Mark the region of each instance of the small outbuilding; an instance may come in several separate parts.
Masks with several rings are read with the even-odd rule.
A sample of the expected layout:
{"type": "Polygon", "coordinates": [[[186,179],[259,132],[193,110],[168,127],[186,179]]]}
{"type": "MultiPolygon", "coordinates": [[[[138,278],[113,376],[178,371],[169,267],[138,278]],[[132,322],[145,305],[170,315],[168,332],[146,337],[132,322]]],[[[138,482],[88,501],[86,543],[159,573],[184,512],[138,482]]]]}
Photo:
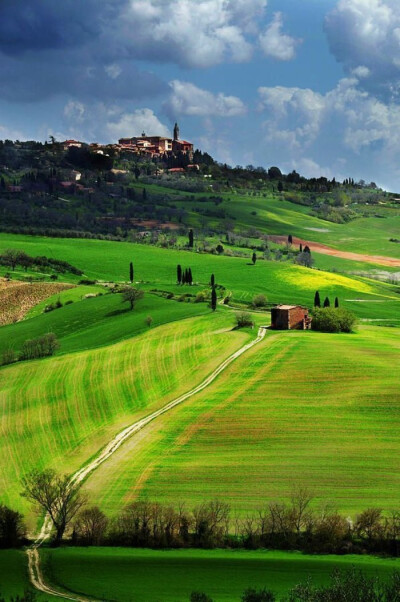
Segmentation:
{"type": "Polygon", "coordinates": [[[307,330],[311,328],[311,324],[312,318],[309,316],[308,309],[298,305],[277,305],[271,309],[271,328],[279,330],[290,330],[294,329],[301,330],[307,330]]]}

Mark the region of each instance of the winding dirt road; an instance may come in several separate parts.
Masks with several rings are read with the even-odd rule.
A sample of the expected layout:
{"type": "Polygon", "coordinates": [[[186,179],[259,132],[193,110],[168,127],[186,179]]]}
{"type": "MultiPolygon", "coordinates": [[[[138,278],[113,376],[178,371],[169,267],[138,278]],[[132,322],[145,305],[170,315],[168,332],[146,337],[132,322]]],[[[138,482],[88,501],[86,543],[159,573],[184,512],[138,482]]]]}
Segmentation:
{"type": "MultiPolygon", "coordinates": [[[[154,420],[203,390],[211,384],[230,364],[247,351],[263,340],[266,333],[266,326],[259,327],[257,338],[239,349],[220,364],[202,383],[164,406],[158,410],[127,427],[115,436],[97,456],[71,476],[70,485],[82,483],[84,479],[117,451],[124,442],[154,420]]],[[[72,594],[67,594],[55,589],[45,582],[41,568],[39,548],[51,535],[52,525],[50,517],[46,515],[40,532],[36,540],[27,551],[29,576],[33,587],[46,594],[77,602],[99,602],[93,599],[72,594]]]]}

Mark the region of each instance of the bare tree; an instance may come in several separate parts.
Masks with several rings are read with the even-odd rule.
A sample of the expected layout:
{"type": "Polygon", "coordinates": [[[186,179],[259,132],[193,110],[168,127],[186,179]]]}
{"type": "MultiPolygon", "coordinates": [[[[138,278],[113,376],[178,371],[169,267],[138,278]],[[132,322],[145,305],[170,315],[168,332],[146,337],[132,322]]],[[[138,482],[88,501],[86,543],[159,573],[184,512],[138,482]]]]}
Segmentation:
{"type": "Polygon", "coordinates": [[[301,529],[307,526],[311,519],[311,514],[309,506],[313,499],[312,493],[306,487],[300,487],[292,491],[291,498],[291,505],[292,503],[291,512],[295,528],[298,534],[300,533],[301,529]]]}
{"type": "Polygon", "coordinates": [[[22,495],[33,503],[40,509],[45,511],[50,517],[56,530],[55,544],[59,545],[67,527],[87,500],[80,494],[78,484],[71,483],[71,475],[58,475],[54,470],[43,470],[45,471],[32,470],[22,481],[24,488],[22,495]]]}
{"type": "Polygon", "coordinates": [[[108,520],[105,514],[97,507],[90,507],[92,508],[83,509],[78,515],[74,527],[75,532],[78,538],[88,545],[97,545],[101,543],[108,525],[108,520]]]}
{"type": "Polygon", "coordinates": [[[122,301],[125,302],[129,302],[130,304],[130,309],[133,310],[136,302],[141,299],[142,299],[144,295],[143,291],[134,287],[128,287],[123,290],[122,297],[122,301]]]}

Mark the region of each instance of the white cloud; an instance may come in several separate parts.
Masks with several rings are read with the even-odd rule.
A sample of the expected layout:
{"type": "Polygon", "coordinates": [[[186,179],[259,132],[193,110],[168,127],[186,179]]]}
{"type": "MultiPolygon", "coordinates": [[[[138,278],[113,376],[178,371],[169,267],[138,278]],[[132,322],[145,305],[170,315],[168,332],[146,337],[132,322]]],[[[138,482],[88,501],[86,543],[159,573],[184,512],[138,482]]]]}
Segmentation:
{"type": "Polygon", "coordinates": [[[347,72],[362,78],[361,85],[365,88],[388,98],[398,96],[400,89],[400,2],[396,0],[339,0],[333,11],[326,17],[325,28],[331,49],[337,60],[343,64],[347,72]],[[360,65],[364,71],[360,71],[360,65]]]}
{"type": "Polygon", "coordinates": [[[396,182],[400,175],[400,169],[396,161],[400,151],[400,106],[393,102],[384,102],[372,94],[360,88],[360,79],[354,77],[341,79],[335,88],[323,95],[308,89],[278,87],[274,88],[263,87],[259,89],[260,102],[259,107],[265,117],[263,127],[265,147],[272,150],[277,158],[281,157],[282,166],[297,169],[306,175],[316,175],[320,173],[329,177],[343,173],[343,164],[337,161],[338,156],[346,162],[347,175],[378,181],[396,182]]]}
{"type": "Polygon", "coordinates": [[[274,16],[273,21],[269,24],[264,33],[259,36],[260,45],[265,55],[283,61],[287,61],[292,59],[295,57],[296,47],[300,42],[300,41],[282,32],[283,22],[282,13],[278,12],[274,16]]]}
{"type": "Polygon", "coordinates": [[[189,82],[185,82],[177,80],[173,80],[170,84],[172,92],[169,98],[164,104],[164,109],[167,114],[174,118],[180,115],[201,116],[209,116],[230,117],[242,115],[246,112],[246,108],[244,104],[238,97],[232,96],[228,96],[222,93],[214,94],[206,90],[200,88],[189,82]]]}
{"type": "Polygon", "coordinates": [[[67,119],[81,123],[84,119],[85,113],[85,105],[80,102],[70,100],[65,106],[63,111],[64,115],[67,119]]]}
{"type": "Polygon", "coordinates": [[[118,64],[114,63],[109,65],[105,66],[105,71],[108,76],[112,79],[114,80],[115,79],[122,73],[122,69],[118,64]]]}
{"type": "Polygon", "coordinates": [[[116,140],[121,137],[128,137],[141,135],[143,131],[148,135],[152,135],[171,136],[171,133],[166,125],[161,122],[151,109],[146,108],[138,109],[131,113],[121,113],[115,121],[115,119],[106,123],[105,130],[112,140],[116,140]]]}
{"type": "Polygon", "coordinates": [[[176,62],[182,65],[196,67],[206,67],[220,63],[226,59],[240,62],[249,60],[252,52],[252,37],[257,32],[259,20],[264,16],[268,0],[195,0],[177,0],[170,2],[155,0],[130,0],[129,10],[122,14],[124,39],[132,39],[131,50],[136,56],[176,62]]]}

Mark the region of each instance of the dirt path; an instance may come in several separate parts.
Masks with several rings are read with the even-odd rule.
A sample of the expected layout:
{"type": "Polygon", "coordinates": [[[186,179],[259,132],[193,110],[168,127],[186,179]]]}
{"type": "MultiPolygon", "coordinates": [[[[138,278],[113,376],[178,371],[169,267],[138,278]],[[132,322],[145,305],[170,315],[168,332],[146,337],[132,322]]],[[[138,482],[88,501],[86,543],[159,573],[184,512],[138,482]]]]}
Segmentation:
{"type": "MultiPolygon", "coordinates": [[[[177,398],[158,410],[127,427],[115,436],[97,456],[86,465],[72,475],[70,484],[80,484],[91,473],[115,453],[124,442],[151,422],[160,416],[166,413],[207,387],[233,362],[244,353],[263,340],[266,333],[266,327],[259,327],[257,338],[239,349],[225,360],[199,385],[177,398]]],[[[27,551],[29,576],[33,587],[46,594],[78,602],[97,602],[93,599],[64,593],[55,589],[46,583],[41,569],[39,547],[51,536],[52,528],[51,518],[47,515],[44,519],[41,530],[36,540],[27,551]]]]}
{"type": "MultiPolygon", "coordinates": [[[[385,256],[362,254],[338,250],[323,244],[295,237],[293,237],[293,244],[297,245],[302,244],[303,246],[308,245],[312,251],[319,253],[346,259],[357,261],[392,267],[400,267],[400,259],[393,258],[385,256]]],[[[269,235],[269,238],[274,242],[281,244],[287,243],[287,236],[279,236],[269,235]]]]}

